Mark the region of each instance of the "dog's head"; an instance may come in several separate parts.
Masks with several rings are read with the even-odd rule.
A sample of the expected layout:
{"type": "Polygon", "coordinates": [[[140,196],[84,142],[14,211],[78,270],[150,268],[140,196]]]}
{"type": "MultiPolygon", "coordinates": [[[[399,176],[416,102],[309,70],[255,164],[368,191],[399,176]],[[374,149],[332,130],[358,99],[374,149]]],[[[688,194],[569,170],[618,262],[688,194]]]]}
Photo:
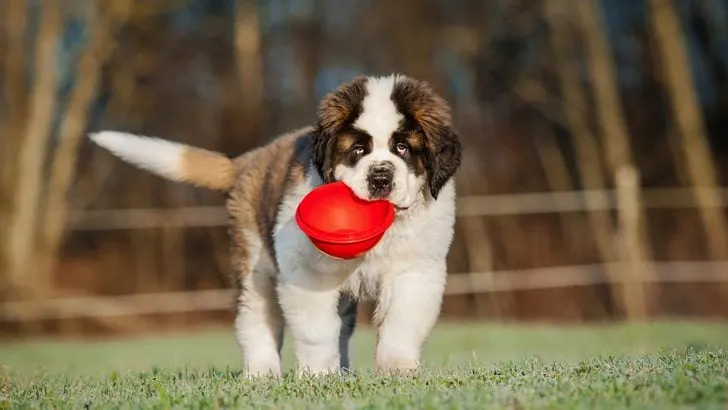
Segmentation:
{"type": "Polygon", "coordinates": [[[419,198],[430,196],[436,199],[441,189],[457,170],[461,160],[461,143],[451,124],[450,108],[442,98],[434,93],[427,83],[400,75],[383,77],[358,77],[324,97],[319,108],[319,120],[313,136],[313,162],[325,182],[342,181],[350,187],[356,195],[365,200],[387,199],[400,209],[410,208],[419,198]]]}

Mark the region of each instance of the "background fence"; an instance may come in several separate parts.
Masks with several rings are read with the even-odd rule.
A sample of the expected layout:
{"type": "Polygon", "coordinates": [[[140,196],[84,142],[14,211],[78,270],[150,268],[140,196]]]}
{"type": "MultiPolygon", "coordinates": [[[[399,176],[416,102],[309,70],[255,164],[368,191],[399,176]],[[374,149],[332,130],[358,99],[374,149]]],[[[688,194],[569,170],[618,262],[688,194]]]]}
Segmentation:
{"type": "MultiPolygon", "coordinates": [[[[728,283],[728,262],[692,261],[674,261],[670,262],[640,261],[650,266],[632,266],[635,261],[625,258],[619,262],[522,270],[458,273],[449,273],[445,294],[450,296],[601,285],[628,288],[670,283],[728,283]],[[623,273],[617,277],[610,277],[607,272],[617,270],[623,273]],[[654,275],[644,275],[651,270],[654,275]]],[[[228,311],[232,309],[235,293],[228,288],[196,291],[139,294],[120,296],[63,298],[9,302],[0,305],[0,320],[15,322],[61,319],[94,318],[213,311],[228,311]]],[[[616,210],[622,213],[629,212],[618,207],[615,190],[595,191],[458,197],[458,217],[486,216],[616,210]]],[[[228,222],[226,211],[221,207],[190,207],[179,209],[144,209],[89,211],[69,215],[73,228],[79,231],[226,226],[228,222]]],[[[643,206],[647,209],[686,208],[695,207],[695,190],[677,189],[656,189],[642,192],[643,206]]],[[[720,201],[708,205],[714,207],[728,208],[728,189],[723,189],[712,196],[720,201]]],[[[643,313],[625,297],[623,302],[632,318],[643,313]]],[[[620,228],[622,235],[629,235],[630,227],[623,224],[620,228]]],[[[638,303],[644,305],[646,296],[641,292],[638,303]]],[[[636,185],[622,189],[637,189],[636,185]]]]}
{"type": "Polygon", "coordinates": [[[441,1],[217,0],[31,2],[8,0],[0,2],[0,333],[4,336],[54,332],[112,332],[230,320],[228,243],[221,195],[161,180],[116,159],[86,141],[87,131],[115,129],[152,135],[236,155],[294,128],[313,122],[319,98],[354,75],[401,72],[429,81],[452,105],[454,121],[466,149],[457,180],[459,196],[455,239],[448,259],[448,292],[443,305],[443,318],[534,319],[585,321],[663,316],[728,317],[728,232],[725,213],[728,181],[728,5],[718,0],[493,0],[441,1]]]}

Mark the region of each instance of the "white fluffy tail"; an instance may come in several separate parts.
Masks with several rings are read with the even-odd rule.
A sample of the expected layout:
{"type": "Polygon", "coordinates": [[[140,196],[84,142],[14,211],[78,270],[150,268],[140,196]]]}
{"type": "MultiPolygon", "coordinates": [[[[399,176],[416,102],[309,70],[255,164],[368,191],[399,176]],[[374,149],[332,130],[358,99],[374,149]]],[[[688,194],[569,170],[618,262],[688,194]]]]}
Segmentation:
{"type": "Polygon", "coordinates": [[[222,154],[162,139],[113,131],[102,131],[89,134],[90,139],[100,146],[105,148],[118,157],[138,167],[159,176],[176,182],[187,183],[200,187],[217,190],[227,191],[232,188],[235,178],[235,171],[232,160],[222,154]]]}

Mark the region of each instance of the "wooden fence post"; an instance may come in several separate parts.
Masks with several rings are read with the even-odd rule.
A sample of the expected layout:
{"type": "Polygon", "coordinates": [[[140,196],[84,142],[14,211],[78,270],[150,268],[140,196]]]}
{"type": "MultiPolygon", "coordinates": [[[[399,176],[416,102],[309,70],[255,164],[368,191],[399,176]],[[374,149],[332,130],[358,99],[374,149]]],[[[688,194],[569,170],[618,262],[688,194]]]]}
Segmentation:
{"type": "Polygon", "coordinates": [[[628,320],[644,319],[649,315],[648,296],[646,290],[646,277],[651,276],[651,266],[646,256],[644,235],[641,218],[642,214],[642,207],[640,193],[639,172],[632,166],[624,165],[617,169],[615,176],[615,183],[617,187],[617,203],[619,219],[619,255],[623,267],[620,271],[623,285],[623,301],[628,320]]]}

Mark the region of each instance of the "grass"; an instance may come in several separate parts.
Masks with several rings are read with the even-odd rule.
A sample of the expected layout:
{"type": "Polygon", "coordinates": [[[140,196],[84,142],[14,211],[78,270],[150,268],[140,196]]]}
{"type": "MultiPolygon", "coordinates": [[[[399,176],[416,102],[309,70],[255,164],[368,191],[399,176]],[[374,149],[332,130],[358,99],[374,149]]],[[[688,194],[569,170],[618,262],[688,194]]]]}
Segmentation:
{"type": "MultiPolygon", "coordinates": [[[[639,325],[569,326],[543,326],[464,324],[444,324],[437,327],[423,354],[424,368],[412,376],[382,376],[371,372],[373,335],[367,328],[359,329],[352,345],[356,370],[353,374],[319,379],[299,379],[289,371],[282,382],[245,380],[239,372],[239,354],[229,330],[100,342],[56,341],[50,340],[0,345],[0,363],[6,367],[0,374],[0,408],[284,408],[524,408],[725,408],[728,403],[728,327],[720,324],[677,323],[656,323],[639,325]]],[[[284,362],[289,370],[293,363],[289,346],[284,351],[284,362]]]]}

